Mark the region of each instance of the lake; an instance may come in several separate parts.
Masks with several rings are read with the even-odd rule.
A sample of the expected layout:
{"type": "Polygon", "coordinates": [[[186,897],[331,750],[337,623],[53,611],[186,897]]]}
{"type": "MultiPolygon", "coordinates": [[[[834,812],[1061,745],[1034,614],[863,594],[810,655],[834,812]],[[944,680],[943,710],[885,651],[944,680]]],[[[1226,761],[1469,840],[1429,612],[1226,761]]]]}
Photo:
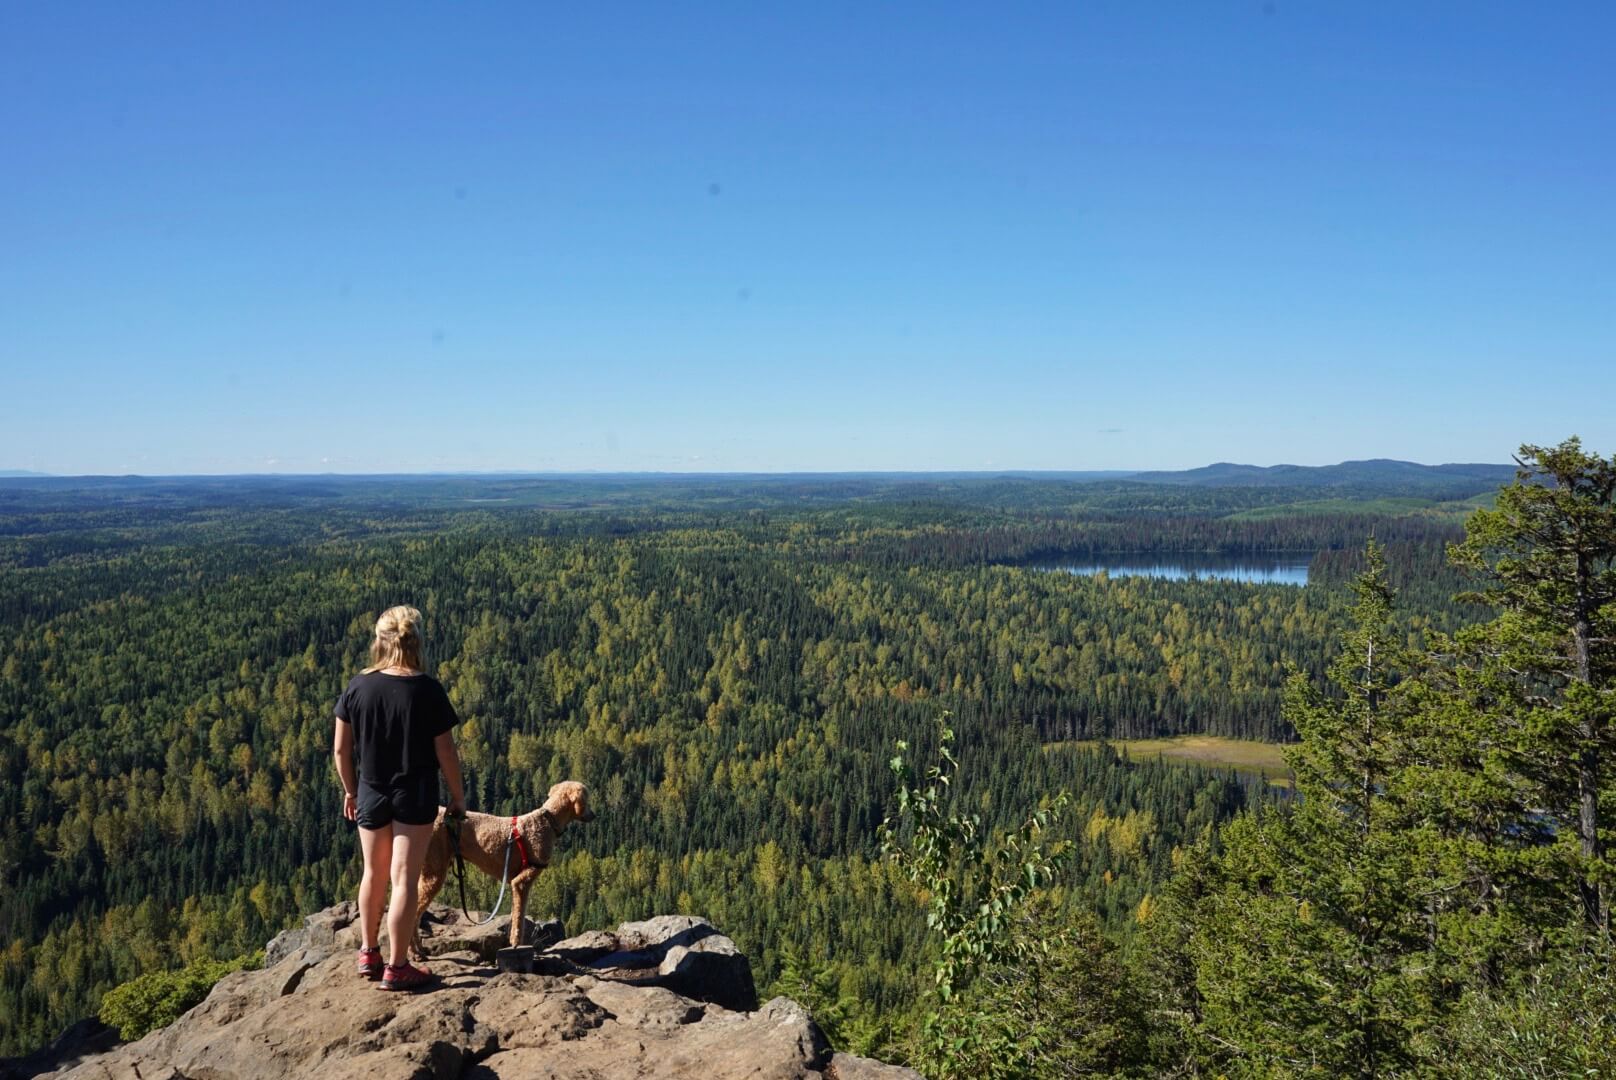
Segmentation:
{"type": "Polygon", "coordinates": [[[1095,556],[1082,559],[1044,562],[1029,564],[1036,569],[1056,570],[1081,575],[1093,575],[1103,571],[1112,576],[1140,576],[1174,580],[1207,579],[1229,580],[1247,583],[1303,586],[1307,584],[1311,552],[1286,555],[1264,556],[1227,556],[1196,554],[1178,554],[1114,556],[1095,556]]]}

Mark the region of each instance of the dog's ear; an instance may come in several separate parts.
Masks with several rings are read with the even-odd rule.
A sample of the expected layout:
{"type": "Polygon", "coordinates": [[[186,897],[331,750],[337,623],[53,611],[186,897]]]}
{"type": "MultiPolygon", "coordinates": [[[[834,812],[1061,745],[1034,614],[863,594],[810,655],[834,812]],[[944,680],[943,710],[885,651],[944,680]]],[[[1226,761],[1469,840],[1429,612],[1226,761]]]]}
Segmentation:
{"type": "Polygon", "coordinates": [[[595,815],[588,805],[588,789],[582,782],[573,782],[571,792],[574,815],[577,820],[587,822],[594,820],[595,815]]]}

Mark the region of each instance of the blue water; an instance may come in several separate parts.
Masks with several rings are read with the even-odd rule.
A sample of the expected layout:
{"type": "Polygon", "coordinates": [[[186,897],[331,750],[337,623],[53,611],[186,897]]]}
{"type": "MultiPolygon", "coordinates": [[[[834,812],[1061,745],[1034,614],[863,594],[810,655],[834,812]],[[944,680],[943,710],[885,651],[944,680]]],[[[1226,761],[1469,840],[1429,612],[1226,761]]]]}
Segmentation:
{"type": "Polygon", "coordinates": [[[1076,562],[1048,562],[1033,564],[1034,568],[1060,571],[1087,576],[1105,572],[1111,577],[1138,576],[1172,580],[1215,579],[1257,584],[1303,586],[1307,585],[1310,554],[1301,554],[1266,557],[1176,554],[1155,556],[1109,556],[1095,557],[1076,562]]]}

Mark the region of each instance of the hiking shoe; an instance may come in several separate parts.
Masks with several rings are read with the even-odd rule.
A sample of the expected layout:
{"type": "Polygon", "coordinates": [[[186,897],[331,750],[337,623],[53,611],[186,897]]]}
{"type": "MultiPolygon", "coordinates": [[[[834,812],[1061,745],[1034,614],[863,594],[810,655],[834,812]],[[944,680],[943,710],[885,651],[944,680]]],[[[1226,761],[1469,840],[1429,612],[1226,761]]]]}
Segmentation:
{"type": "Polygon", "coordinates": [[[383,958],[379,947],[360,948],[356,953],[357,974],[361,977],[372,980],[382,977],[384,966],[383,958]]]}
{"type": "Polygon", "coordinates": [[[386,965],[382,977],[381,988],[390,991],[415,991],[436,982],[436,976],[429,972],[406,963],[402,966],[386,965]]]}

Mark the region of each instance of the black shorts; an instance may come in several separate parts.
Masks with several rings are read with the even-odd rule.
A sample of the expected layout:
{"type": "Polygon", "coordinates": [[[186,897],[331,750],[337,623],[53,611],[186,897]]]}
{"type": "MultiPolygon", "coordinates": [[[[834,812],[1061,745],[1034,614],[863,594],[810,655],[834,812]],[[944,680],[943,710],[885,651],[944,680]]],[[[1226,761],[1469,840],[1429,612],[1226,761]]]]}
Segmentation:
{"type": "Polygon", "coordinates": [[[357,823],[360,827],[373,830],[383,828],[395,822],[406,825],[426,825],[435,822],[438,809],[438,775],[436,771],[408,777],[396,785],[377,787],[365,780],[360,780],[357,801],[357,823]]]}

